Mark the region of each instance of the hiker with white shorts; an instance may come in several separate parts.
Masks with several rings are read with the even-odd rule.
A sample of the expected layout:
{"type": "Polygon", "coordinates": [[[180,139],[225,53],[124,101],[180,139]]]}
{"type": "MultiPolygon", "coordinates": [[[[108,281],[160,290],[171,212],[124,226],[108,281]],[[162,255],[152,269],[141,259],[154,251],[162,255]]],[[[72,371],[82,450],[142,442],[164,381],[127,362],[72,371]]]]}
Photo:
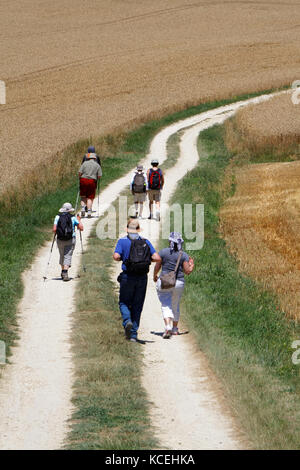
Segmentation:
{"type": "Polygon", "coordinates": [[[179,335],[178,324],[180,316],[180,302],[184,289],[184,275],[190,275],[194,268],[194,260],[186,253],[182,249],[183,240],[181,234],[177,232],[171,232],[169,238],[169,247],[162,249],[159,253],[161,261],[156,262],[153,278],[156,285],[158,297],[161,303],[161,308],[165,326],[165,331],[162,338],[169,338],[173,335],[179,335]],[[157,276],[161,269],[160,277],[157,276]]]}
{"type": "Polygon", "coordinates": [[[59,209],[59,213],[54,220],[53,231],[56,235],[57,239],[57,246],[59,251],[60,257],[59,263],[61,266],[61,277],[63,281],[69,281],[68,270],[71,266],[72,257],[76,242],[76,233],[75,229],[76,227],[81,231],[84,229],[81,220],[80,216],[75,217],[72,213],[74,213],[74,209],[70,203],[66,203],[59,209]]]}
{"type": "Polygon", "coordinates": [[[144,203],[146,199],[147,183],[147,178],[143,170],[144,170],[142,165],[138,165],[136,171],[132,176],[130,185],[130,189],[134,198],[135,209],[136,213],[136,218],[142,219],[143,206],[143,202],[144,203]]]}

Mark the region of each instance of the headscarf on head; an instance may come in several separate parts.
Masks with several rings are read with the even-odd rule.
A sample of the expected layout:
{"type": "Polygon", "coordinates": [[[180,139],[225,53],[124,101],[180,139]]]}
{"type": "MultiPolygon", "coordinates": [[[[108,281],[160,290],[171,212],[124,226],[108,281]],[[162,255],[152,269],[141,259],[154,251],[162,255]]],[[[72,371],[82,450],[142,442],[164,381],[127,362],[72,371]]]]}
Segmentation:
{"type": "Polygon", "coordinates": [[[169,237],[170,247],[171,252],[172,254],[175,248],[175,246],[176,244],[179,252],[182,248],[182,245],[184,241],[181,234],[178,232],[171,232],[169,237]]]}

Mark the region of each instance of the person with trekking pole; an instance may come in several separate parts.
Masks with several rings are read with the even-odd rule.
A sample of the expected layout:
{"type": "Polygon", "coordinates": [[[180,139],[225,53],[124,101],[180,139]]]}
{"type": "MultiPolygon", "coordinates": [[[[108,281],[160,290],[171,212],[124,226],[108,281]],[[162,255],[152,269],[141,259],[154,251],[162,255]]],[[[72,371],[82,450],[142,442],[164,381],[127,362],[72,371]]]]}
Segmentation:
{"type": "Polygon", "coordinates": [[[73,252],[75,248],[76,242],[76,233],[75,228],[77,227],[81,232],[84,228],[81,222],[80,214],[75,217],[72,213],[74,213],[74,209],[70,203],[64,203],[62,207],[59,209],[59,213],[54,220],[53,231],[57,238],[57,245],[59,252],[60,257],[59,262],[61,266],[61,277],[63,281],[69,281],[68,271],[71,266],[73,252]]]}
{"type": "Polygon", "coordinates": [[[101,166],[101,162],[100,157],[96,154],[95,147],[93,146],[89,146],[88,149],[87,153],[84,156],[82,160],[82,164],[83,163],[89,159],[89,154],[95,154],[96,158],[96,162],[101,166]]]}
{"type": "Polygon", "coordinates": [[[156,284],[158,297],[161,303],[161,308],[165,326],[165,331],[162,337],[166,339],[179,334],[178,325],[180,314],[180,302],[184,289],[184,275],[190,275],[194,268],[194,260],[186,253],[181,249],[184,242],[180,233],[176,232],[171,232],[169,238],[169,247],[162,249],[159,253],[161,260],[156,262],[154,269],[153,279],[156,284]],[[157,276],[161,269],[160,277],[157,276]]]}
{"type": "Polygon", "coordinates": [[[142,219],[143,205],[146,199],[147,183],[147,178],[143,170],[144,170],[143,165],[138,165],[136,170],[131,179],[130,187],[134,200],[136,214],[136,218],[142,219]]]}
{"type": "Polygon", "coordinates": [[[153,206],[157,205],[156,206],[156,220],[160,222],[160,209],[161,191],[164,185],[164,176],[162,170],[158,168],[159,164],[158,159],[153,159],[151,162],[152,168],[148,169],[147,174],[148,197],[149,201],[149,210],[150,214],[148,219],[153,219],[153,206]]]}
{"type": "Polygon", "coordinates": [[[87,209],[88,217],[89,219],[92,214],[92,207],[93,203],[96,193],[97,183],[102,175],[102,171],[101,166],[96,162],[96,153],[89,153],[86,160],[82,164],[79,170],[79,182],[81,201],[81,216],[84,217],[87,209]]]}
{"type": "Polygon", "coordinates": [[[119,299],[119,308],[123,321],[123,325],[126,339],[132,342],[137,342],[137,337],[147,286],[149,267],[152,262],[160,262],[161,258],[157,253],[149,240],[140,237],[139,232],[141,231],[138,219],[129,219],[127,226],[127,236],[119,239],[116,245],[112,258],[116,261],[122,261],[122,271],[117,279],[120,284],[119,299]]]}

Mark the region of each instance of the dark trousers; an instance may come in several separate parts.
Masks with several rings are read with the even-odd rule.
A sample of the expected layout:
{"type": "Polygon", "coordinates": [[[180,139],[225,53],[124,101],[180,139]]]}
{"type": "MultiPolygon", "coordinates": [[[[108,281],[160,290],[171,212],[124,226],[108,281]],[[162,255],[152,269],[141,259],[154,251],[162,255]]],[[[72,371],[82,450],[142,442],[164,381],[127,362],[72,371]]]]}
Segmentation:
{"type": "Polygon", "coordinates": [[[139,327],[141,314],[143,308],[147,285],[147,276],[137,277],[129,276],[124,272],[122,272],[118,279],[120,283],[119,302],[119,306],[123,321],[124,329],[128,321],[132,322],[133,326],[131,330],[131,337],[137,338],[137,332],[139,327]]]}

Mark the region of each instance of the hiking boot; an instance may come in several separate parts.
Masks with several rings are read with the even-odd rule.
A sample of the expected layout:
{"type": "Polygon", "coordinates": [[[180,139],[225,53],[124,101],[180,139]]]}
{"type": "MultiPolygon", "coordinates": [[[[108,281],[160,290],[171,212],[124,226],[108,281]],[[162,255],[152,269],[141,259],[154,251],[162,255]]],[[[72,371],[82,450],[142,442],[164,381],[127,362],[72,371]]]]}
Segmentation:
{"type": "Polygon", "coordinates": [[[163,338],[165,339],[169,339],[171,336],[172,335],[171,330],[165,330],[164,335],[163,333],[163,338]]]}
{"type": "Polygon", "coordinates": [[[85,217],[85,210],[83,207],[81,210],[81,217],[85,217]]]}
{"type": "Polygon", "coordinates": [[[68,271],[62,271],[62,280],[65,281],[69,281],[70,279],[68,276],[68,271]]]}
{"type": "Polygon", "coordinates": [[[173,327],[172,331],[172,335],[179,335],[179,331],[177,327],[173,327]]]}
{"type": "Polygon", "coordinates": [[[128,321],[125,327],[125,335],[128,340],[132,339],[131,338],[130,335],[131,337],[131,330],[133,325],[131,321],[128,321]]]}

